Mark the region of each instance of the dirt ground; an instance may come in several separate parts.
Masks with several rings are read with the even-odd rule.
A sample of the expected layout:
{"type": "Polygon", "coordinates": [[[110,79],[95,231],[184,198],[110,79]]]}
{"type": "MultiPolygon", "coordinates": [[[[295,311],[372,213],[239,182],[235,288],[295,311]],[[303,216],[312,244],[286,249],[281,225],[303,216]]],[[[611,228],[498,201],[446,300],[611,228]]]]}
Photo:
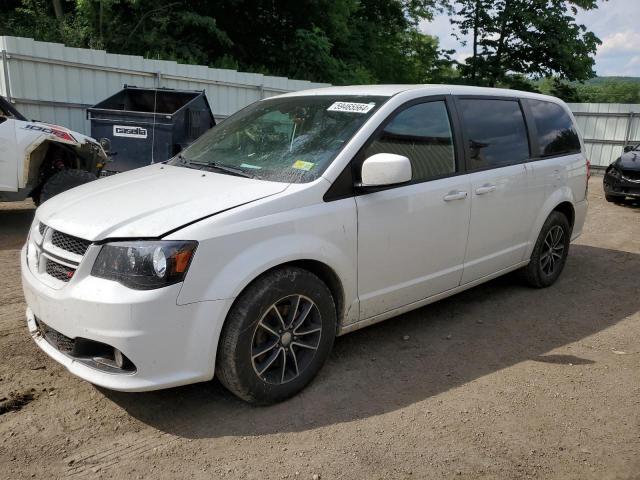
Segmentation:
{"type": "Polygon", "coordinates": [[[564,273],[554,287],[538,291],[521,285],[509,275],[446,300],[338,339],[330,360],[311,387],[290,401],[268,408],[251,408],[227,393],[216,381],[152,393],[126,394],[102,390],[76,378],[40,351],[29,337],[24,320],[25,307],[19,279],[18,253],[35,210],[29,203],[0,206],[0,397],[4,412],[0,412],[0,478],[185,478],[312,479],[485,478],[640,479],[640,207],[608,205],[603,198],[600,176],[591,179],[589,216],[584,234],[572,247],[564,273]]]}

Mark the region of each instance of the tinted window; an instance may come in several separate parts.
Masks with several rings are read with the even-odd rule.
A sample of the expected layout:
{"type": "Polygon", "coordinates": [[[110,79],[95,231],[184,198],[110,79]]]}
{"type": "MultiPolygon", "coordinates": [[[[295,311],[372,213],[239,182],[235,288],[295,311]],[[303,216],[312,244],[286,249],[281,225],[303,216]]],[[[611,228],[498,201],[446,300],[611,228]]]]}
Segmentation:
{"type": "Polygon", "coordinates": [[[522,112],[518,102],[509,100],[473,99],[461,99],[460,103],[462,112],[463,124],[469,144],[471,163],[470,168],[475,169],[519,163],[529,158],[529,148],[526,128],[522,112]]]}
{"type": "Polygon", "coordinates": [[[450,174],[455,172],[455,163],[451,129],[445,101],[435,101],[415,105],[407,108],[396,115],[387,125],[378,139],[369,146],[365,153],[365,158],[378,153],[391,153],[406,156],[411,162],[412,166],[413,180],[423,180],[450,174]]]}
{"type": "Polygon", "coordinates": [[[541,156],[547,156],[580,152],[581,147],[578,135],[571,119],[567,112],[559,105],[551,102],[532,100],[527,100],[529,106],[533,115],[538,137],[537,138],[541,156]]]}

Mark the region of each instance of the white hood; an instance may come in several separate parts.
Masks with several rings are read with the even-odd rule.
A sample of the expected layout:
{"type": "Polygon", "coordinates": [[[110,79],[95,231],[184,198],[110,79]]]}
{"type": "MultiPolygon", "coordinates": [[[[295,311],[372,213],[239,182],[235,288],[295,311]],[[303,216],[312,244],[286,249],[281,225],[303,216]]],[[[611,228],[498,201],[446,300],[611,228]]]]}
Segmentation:
{"type": "Polygon", "coordinates": [[[284,191],[289,184],[285,183],[264,181],[179,167],[158,164],[107,177],[72,189],[56,196],[42,204],[37,211],[38,220],[55,229],[91,241],[113,238],[158,237],[174,229],[207,216],[284,191]]]}

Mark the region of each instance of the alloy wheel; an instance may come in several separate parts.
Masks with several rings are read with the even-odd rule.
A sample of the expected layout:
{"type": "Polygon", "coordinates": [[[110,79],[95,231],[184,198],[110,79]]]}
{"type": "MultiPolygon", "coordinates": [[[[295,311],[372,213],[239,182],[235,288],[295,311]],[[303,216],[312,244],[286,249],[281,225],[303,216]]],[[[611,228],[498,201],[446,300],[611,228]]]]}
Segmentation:
{"type": "Polygon", "coordinates": [[[554,225],[548,232],[544,240],[543,249],[540,258],[540,266],[543,273],[549,276],[553,274],[560,265],[563,257],[565,247],[564,242],[564,229],[559,225],[554,225]]]}
{"type": "Polygon", "coordinates": [[[269,384],[280,385],[291,381],[298,377],[309,365],[314,357],[319,346],[322,332],[322,325],[321,316],[318,308],[312,300],[305,296],[296,294],[285,297],[272,304],[266,311],[258,323],[254,332],[251,347],[251,359],[254,370],[260,379],[269,384]]]}

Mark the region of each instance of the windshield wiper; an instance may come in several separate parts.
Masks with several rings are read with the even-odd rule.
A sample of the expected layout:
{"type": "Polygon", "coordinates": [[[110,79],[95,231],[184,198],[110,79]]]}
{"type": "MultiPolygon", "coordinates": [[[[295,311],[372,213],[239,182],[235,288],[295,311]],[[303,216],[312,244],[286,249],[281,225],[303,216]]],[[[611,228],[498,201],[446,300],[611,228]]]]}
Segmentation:
{"type": "Polygon", "coordinates": [[[215,162],[199,162],[191,161],[187,160],[182,157],[186,161],[185,166],[189,167],[192,166],[200,167],[200,169],[210,169],[222,171],[222,172],[246,178],[256,178],[256,176],[245,171],[241,169],[232,167],[227,165],[220,164],[215,162]]]}

